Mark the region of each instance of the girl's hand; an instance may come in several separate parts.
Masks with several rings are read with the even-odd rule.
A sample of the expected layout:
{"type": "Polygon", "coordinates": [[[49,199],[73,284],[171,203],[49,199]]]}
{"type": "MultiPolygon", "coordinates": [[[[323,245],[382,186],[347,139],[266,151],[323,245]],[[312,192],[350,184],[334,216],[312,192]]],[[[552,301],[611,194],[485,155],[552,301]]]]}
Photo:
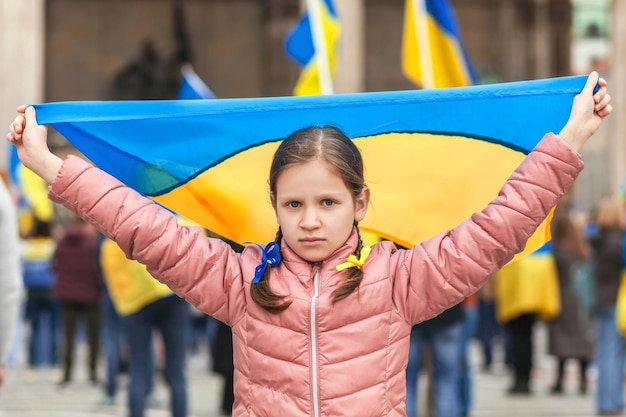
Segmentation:
{"type": "Polygon", "coordinates": [[[568,122],[558,135],[573,147],[576,151],[580,151],[589,138],[596,132],[605,117],[607,117],[612,111],[612,107],[610,103],[611,98],[607,91],[607,83],[603,78],[599,78],[598,72],[593,71],[589,76],[587,81],[582,91],[574,99],[568,122]],[[597,84],[598,88],[597,92],[593,92],[597,84]]]}
{"type": "Polygon", "coordinates": [[[35,109],[31,106],[22,105],[17,108],[18,115],[10,125],[9,132],[6,137],[8,141],[12,143],[16,146],[19,158],[25,167],[30,169],[49,183],[53,181],[62,163],[61,159],[49,151],[47,143],[47,130],[45,126],[41,126],[37,123],[36,118],[35,109]]]}

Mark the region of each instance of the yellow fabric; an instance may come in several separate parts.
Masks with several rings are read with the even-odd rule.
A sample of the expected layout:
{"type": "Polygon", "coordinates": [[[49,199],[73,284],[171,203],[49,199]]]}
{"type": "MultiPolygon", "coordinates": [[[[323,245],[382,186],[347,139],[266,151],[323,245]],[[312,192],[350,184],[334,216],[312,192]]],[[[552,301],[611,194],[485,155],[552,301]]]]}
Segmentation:
{"type": "Polygon", "coordinates": [[[619,331],[624,335],[626,335],[626,271],[622,272],[621,283],[619,288],[617,300],[616,323],[619,331]]]}
{"type": "Polygon", "coordinates": [[[536,313],[541,320],[546,320],[556,316],[560,311],[559,285],[554,260],[550,253],[542,253],[540,254],[532,254],[515,262],[510,263],[495,274],[496,315],[500,322],[506,322],[526,313],[536,313]]]}
{"type": "Polygon", "coordinates": [[[119,246],[111,240],[105,239],[102,243],[100,251],[100,263],[103,277],[116,310],[122,316],[133,314],[149,304],[173,293],[169,288],[152,277],[147,271],[145,266],[136,261],[129,260],[119,246]]]}
{"type": "Polygon", "coordinates": [[[20,183],[20,191],[32,209],[35,217],[43,221],[49,222],[53,220],[54,212],[54,208],[53,204],[48,198],[48,186],[46,182],[29,169],[20,164],[18,171],[18,175],[20,183]]]}
{"type": "MultiPolygon", "coordinates": [[[[410,247],[457,225],[474,213],[480,211],[494,198],[513,171],[526,157],[524,153],[482,140],[475,140],[459,136],[422,133],[391,133],[354,139],[355,144],[361,149],[367,170],[366,181],[371,191],[372,201],[366,217],[358,224],[366,245],[370,245],[371,236],[391,240],[404,247],[410,247]],[[423,178],[418,187],[398,179],[397,167],[406,167],[403,178],[423,178]],[[462,205],[450,204],[441,190],[454,190],[456,198],[462,205]],[[454,169],[442,169],[441,160],[454,169]],[[407,220],[406,212],[417,213],[407,220]],[[414,187],[407,193],[407,186],[414,187]],[[398,198],[402,198],[402,204],[398,204],[398,198]]],[[[256,204],[251,211],[246,201],[267,202],[267,177],[257,174],[269,172],[272,157],[279,145],[276,141],[251,148],[234,156],[167,193],[154,198],[162,205],[173,208],[182,216],[202,223],[203,227],[240,244],[247,242],[268,242],[274,240],[278,227],[271,204],[256,204]]],[[[535,251],[549,239],[549,221],[544,221],[528,242],[521,256],[535,251]]]]}
{"type": "Polygon", "coordinates": [[[347,262],[341,264],[336,267],[337,271],[341,271],[350,268],[355,267],[359,269],[363,266],[367,259],[371,251],[371,247],[366,246],[361,249],[360,259],[353,255],[349,255],[347,262]]]}
{"type": "Polygon", "coordinates": [[[25,261],[48,260],[52,259],[56,248],[56,243],[53,238],[45,237],[32,237],[24,240],[22,255],[22,259],[25,261]]]}

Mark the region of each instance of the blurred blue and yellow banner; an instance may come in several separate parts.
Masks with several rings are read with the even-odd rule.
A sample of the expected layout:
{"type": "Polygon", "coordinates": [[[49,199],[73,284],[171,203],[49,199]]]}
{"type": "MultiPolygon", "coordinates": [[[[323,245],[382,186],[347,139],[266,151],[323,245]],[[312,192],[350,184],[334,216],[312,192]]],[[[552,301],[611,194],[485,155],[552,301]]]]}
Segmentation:
{"type": "Polygon", "coordinates": [[[460,33],[453,9],[447,0],[406,0],[402,44],[402,70],[406,77],[421,88],[442,88],[466,86],[474,84],[476,80],[475,74],[461,41],[460,33]]]}
{"type": "Polygon", "coordinates": [[[303,69],[294,89],[294,95],[317,95],[328,92],[323,91],[322,84],[333,81],[324,77],[331,77],[336,63],[336,52],[340,31],[340,22],[332,0],[311,0],[306,3],[312,4],[302,16],[287,36],[284,47],[287,56],[294,60],[303,69]],[[321,35],[319,39],[323,39],[323,43],[316,48],[315,32],[321,35]],[[328,71],[324,74],[320,73],[320,64],[328,71]],[[310,7],[315,7],[316,19],[311,12],[310,7]]]}
{"type": "Polygon", "coordinates": [[[52,222],[55,213],[53,203],[48,198],[48,184],[33,172],[25,167],[19,160],[16,148],[9,144],[7,165],[8,167],[8,175],[11,187],[17,191],[18,199],[18,217],[20,234],[25,235],[29,232],[33,224],[34,218],[46,222],[52,222]]]}
{"type": "Polygon", "coordinates": [[[540,320],[550,320],[559,314],[561,310],[559,281],[550,242],[548,242],[522,259],[510,263],[495,274],[496,315],[499,322],[505,323],[524,314],[536,314],[540,320]]]}
{"type": "MultiPolygon", "coordinates": [[[[352,138],[363,153],[372,200],[368,215],[359,225],[363,230],[394,241],[403,246],[410,246],[456,225],[494,199],[505,181],[547,131],[559,132],[568,119],[573,97],[583,89],[586,76],[549,79],[445,89],[307,96],[205,100],[62,102],[36,105],[38,122],[53,126],[90,160],[128,185],[181,215],[232,241],[265,243],[274,239],[277,226],[269,198],[267,179],[272,156],[281,140],[297,129],[313,125],[335,125],[352,138]]],[[[528,251],[538,248],[550,237],[546,222],[528,243],[528,251]]]]}

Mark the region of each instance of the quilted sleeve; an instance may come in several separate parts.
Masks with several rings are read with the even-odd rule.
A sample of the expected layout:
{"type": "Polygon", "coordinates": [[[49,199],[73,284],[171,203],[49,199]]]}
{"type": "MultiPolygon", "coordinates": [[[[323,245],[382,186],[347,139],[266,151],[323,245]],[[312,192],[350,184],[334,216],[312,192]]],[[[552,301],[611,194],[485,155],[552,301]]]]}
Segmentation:
{"type": "Polygon", "coordinates": [[[74,156],[68,156],[64,161],[62,168],[50,187],[49,198],[65,206],[94,225],[104,234],[116,242],[130,259],[134,259],[146,265],[151,274],[199,309],[227,323],[237,320],[234,316],[243,309],[242,284],[239,257],[227,244],[218,239],[208,239],[200,228],[179,225],[174,215],[123,184],[105,172],[74,156]]]}
{"type": "Polygon", "coordinates": [[[546,135],[513,173],[501,189],[498,196],[480,212],[474,214],[453,229],[444,232],[406,251],[399,251],[392,265],[395,271],[394,300],[399,310],[411,324],[417,323],[437,315],[477,291],[491,274],[498,270],[524,249],[526,242],[574,181],[584,165],[579,154],[557,136],[551,133],[546,135]]]}

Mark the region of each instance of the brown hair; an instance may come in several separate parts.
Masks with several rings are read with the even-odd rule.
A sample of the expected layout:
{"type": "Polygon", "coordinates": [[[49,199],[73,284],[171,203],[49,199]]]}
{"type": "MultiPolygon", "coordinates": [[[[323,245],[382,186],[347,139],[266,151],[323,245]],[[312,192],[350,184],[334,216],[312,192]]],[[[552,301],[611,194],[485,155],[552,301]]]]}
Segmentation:
{"type": "Polygon", "coordinates": [[[575,254],[582,259],[588,259],[588,251],[583,236],[582,231],[568,215],[562,215],[554,218],[551,225],[552,240],[555,248],[559,247],[575,254]]]}
{"type": "MultiPolygon", "coordinates": [[[[354,142],[338,129],[332,126],[310,127],[298,130],[287,137],[280,145],[274,155],[269,174],[269,185],[272,201],[276,194],[276,184],[279,177],[284,170],[294,165],[317,159],[325,162],[344,182],[355,200],[365,188],[363,162],[361,154],[354,142]]],[[[263,277],[259,282],[252,284],[250,290],[252,299],[259,305],[268,311],[275,313],[285,310],[292,302],[286,295],[275,294],[271,289],[269,280],[271,268],[267,268],[263,277]]],[[[357,289],[362,279],[362,271],[357,268],[350,268],[344,282],[333,292],[333,303],[345,298],[357,289]]],[[[354,255],[360,257],[362,242],[360,238],[354,255]]],[[[279,227],[275,241],[280,245],[282,238],[282,232],[279,227]]],[[[358,233],[358,225],[355,220],[355,225],[358,233]]]]}

